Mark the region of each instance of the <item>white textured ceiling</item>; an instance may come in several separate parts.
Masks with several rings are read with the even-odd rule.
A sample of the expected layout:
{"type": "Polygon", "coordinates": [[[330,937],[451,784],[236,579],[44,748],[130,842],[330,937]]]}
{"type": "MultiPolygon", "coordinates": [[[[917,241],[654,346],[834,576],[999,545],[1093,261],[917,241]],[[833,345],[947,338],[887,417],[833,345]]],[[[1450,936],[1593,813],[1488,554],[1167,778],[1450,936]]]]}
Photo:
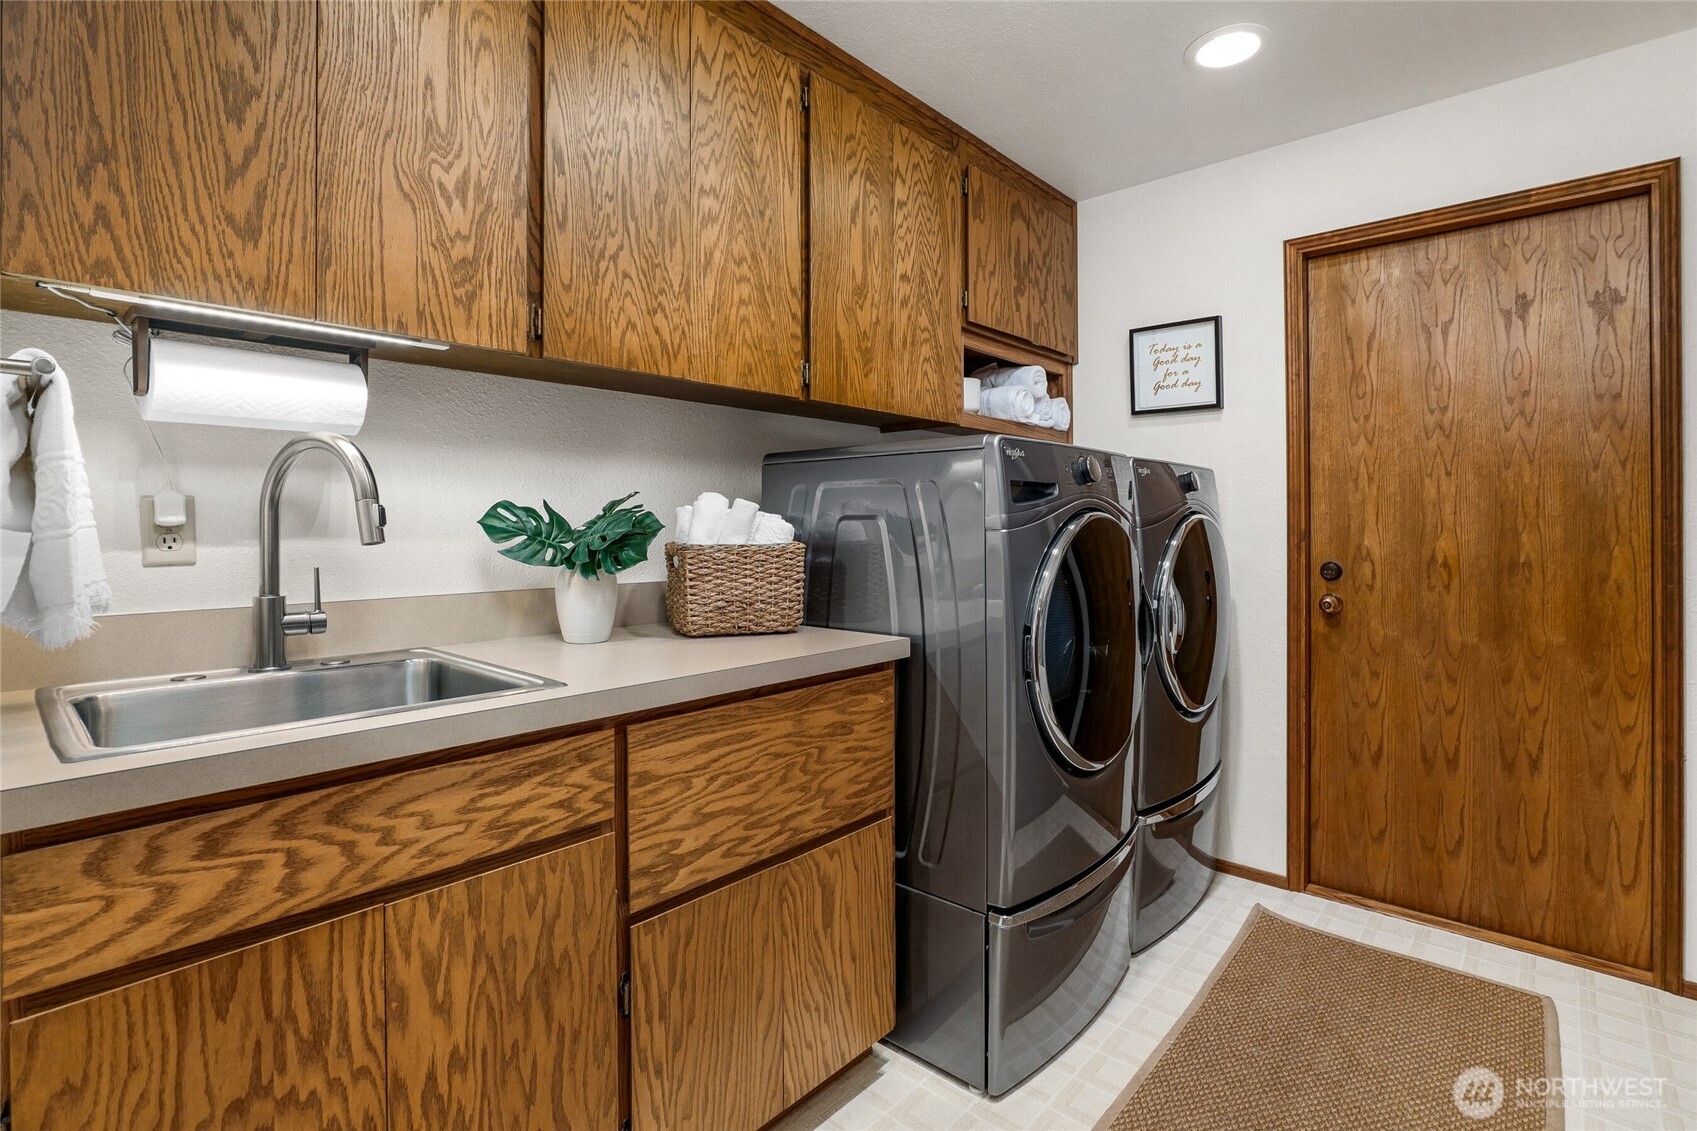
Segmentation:
{"type": "Polygon", "coordinates": [[[1240,3],[1185,0],[776,0],[783,9],[1068,194],[1080,200],[1697,26],[1697,3],[1654,0],[1258,0],[1240,3]],[[1208,73],[1185,65],[1182,54],[1195,37],[1238,21],[1263,24],[1270,33],[1260,55],[1236,68],[1208,73]]]}

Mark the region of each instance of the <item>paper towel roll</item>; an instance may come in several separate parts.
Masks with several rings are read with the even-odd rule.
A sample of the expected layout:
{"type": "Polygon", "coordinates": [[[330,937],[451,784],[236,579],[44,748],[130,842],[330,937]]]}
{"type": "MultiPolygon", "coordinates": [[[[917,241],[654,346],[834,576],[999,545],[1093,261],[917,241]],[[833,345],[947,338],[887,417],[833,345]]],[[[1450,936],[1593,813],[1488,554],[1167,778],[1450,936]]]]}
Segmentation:
{"type": "Polygon", "coordinates": [[[159,338],[148,345],[151,359],[148,392],[137,400],[141,416],[148,421],[218,425],[296,431],[329,431],[352,436],[362,428],[367,404],[367,384],[358,364],[159,338]]]}

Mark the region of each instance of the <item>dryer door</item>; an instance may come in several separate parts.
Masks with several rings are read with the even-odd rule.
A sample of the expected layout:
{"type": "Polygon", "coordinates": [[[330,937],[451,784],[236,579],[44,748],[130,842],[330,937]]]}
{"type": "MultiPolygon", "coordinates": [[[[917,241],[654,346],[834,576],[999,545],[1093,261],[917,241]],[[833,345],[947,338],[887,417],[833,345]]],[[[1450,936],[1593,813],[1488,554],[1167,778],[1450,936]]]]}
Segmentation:
{"type": "Polygon", "coordinates": [[[1125,757],[1133,742],[1140,692],[1138,623],[1136,601],[1139,583],[1131,529],[1125,519],[1103,510],[1085,509],[1068,520],[1052,540],[1035,581],[1026,644],[1026,680],[1039,728],[1050,751],[1074,773],[1093,774],[1125,757]]]}
{"type": "Polygon", "coordinates": [[[1165,686],[1176,707],[1188,717],[1200,717],[1212,707],[1220,691],[1226,667],[1225,603],[1228,597],[1226,562],[1219,522],[1203,512],[1193,511],[1180,519],[1166,545],[1155,580],[1155,612],[1156,634],[1153,652],[1165,686]]]}

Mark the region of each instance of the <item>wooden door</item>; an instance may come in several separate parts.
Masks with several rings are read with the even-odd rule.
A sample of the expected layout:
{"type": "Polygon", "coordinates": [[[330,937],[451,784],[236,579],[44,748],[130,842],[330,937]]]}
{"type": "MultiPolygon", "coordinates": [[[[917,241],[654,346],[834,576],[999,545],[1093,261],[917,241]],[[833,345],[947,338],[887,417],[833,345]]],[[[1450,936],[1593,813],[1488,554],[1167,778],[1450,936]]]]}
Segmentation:
{"type": "Polygon", "coordinates": [[[680,3],[550,1],[546,10],[545,81],[545,351],[548,356],[675,377],[689,377],[694,238],[690,146],[691,7],[680,3]]]}
{"type": "Polygon", "coordinates": [[[968,191],[966,249],[968,301],[967,319],[974,324],[1019,338],[1069,358],[1076,356],[1077,330],[1076,267],[1076,221],[1072,210],[973,166],[968,169],[968,191]]]}
{"type": "Polygon", "coordinates": [[[529,349],[530,312],[539,266],[532,236],[539,174],[533,152],[538,122],[541,22],[536,5],[502,0],[342,0],[318,5],[318,250],[323,279],[320,316],[330,321],[520,353],[529,349]]]}
{"type": "Polygon", "coordinates": [[[618,1123],[618,921],[615,837],[605,836],[394,903],[385,908],[389,1102],[392,1128],[497,1127],[612,1128],[618,1123]]]}
{"type": "Polygon", "coordinates": [[[803,355],[802,167],[804,161],[798,63],[696,5],[692,8],[691,107],[691,224],[695,242],[691,277],[691,375],[694,379],[762,392],[800,396],[803,355]]]}
{"type": "Polygon", "coordinates": [[[385,1110],[382,911],[359,913],[13,1022],[9,1031],[13,1126],[41,1131],[132,1128],[244,1127],[315,1128],[378,1131],[389,1126],[385,1110]]]}
{"type": "Polygon", "coordinates": [[[894,1028],[894,859],[891,821],[886,819],[804,855],[780,868],[781,914],[780,954],[783,977],[784,1105],[794,1104],[894,1028]]]}
{"type": "Polygon", "coordinates": [[[315,5],[303,3],[66,0],[54,3],[6,3],[1,10],[4,125],[0,127],[6,201],[0,228],[4,271],[312,318],[317,304],[315,176],[315,5]]]}
{"type": "Polygon", "coordinates": [[[781,889],[778,869],[768,869],[632,926],[630,933],[632,1118],[634,1131],[754,1131],[785,1108],[779,934],[781,889]]]}
{"type": "Polygon", "coordinates": [[[809,278],[812,338],[812,398],[930,420],[954,420],[959,413],[962,348],[959,306],[962,237],[959,168],[950,153],[821,76],[811,79],[809,230],[809,278]]]}
{"type": "Polygon", "coordinates": [[[1656,706],[1663,547],[1656,538],[1660,489],[1652,490],[1660,405],[1653,368],[1650,196],[1634,195],[1529,214],[1526,200],[1505,219],[1306,258],[1308,545],[1294,564],[1310,650],[1309,751],[1307,876],[1313,884],[1631,970],[1651,969],[1657,883],[1665,865],[1655,863],[1656,706]],[[1327,561],[1342,567],[1335,581],[1319,572],[1327,561]]]}

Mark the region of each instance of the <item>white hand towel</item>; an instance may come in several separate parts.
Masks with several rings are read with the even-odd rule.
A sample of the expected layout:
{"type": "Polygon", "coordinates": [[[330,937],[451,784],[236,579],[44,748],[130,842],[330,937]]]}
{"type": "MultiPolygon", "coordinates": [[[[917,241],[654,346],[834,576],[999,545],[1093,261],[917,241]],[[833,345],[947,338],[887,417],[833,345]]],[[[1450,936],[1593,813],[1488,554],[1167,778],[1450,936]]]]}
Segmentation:
{"type": "Polygon", "coordinates": [[[1060,431],[1066,431],[1070,426],[1072,417],[1069,404],[1066,398],[1058,397],[1051,400],[1053,412],[1053,420],[1050,427],[1060,431]]]}
{"type": "Polygon", "coordinates": [[[1034,396],[1047,395],[1047,373],[1041,366],[998,366],[991,363],[974,372],[972,376],[978,378],[985,389],[1014,386],[1029,388],[1034,396]]]}
{"type": "Polygon", "coordinates": [[[731,545],[748,544],[759,506],[753,502],[739,497],[733,503],[718,539],[718,544],[731,545]]]}
{"type": "Polygon", "coordinates": [[[981,398],[980,414],[994,418],[1017,421],[1026,420],[1035,409],[1035,399],[1031,390],[1023,386],[1003,386],[984,389],[981,398]]]}
{"type": "Polygon", "coordinates": [[[1053,428],[1056,409],[1055,402],[1046,396],[1036,399],[1033,411],[1030,418],[1025,422],[1048,428],[1053,428]]]}
{"type": "Polygon", "coordinates": [[[793,525],[779,516],[766,512],[759,512],[756,516],[750,539],[751,543],[763,545],[786,544],[794,540],[795,531],[793,525]]]}
{"type": "MultiPolygon", "coordinates": [[[[44,649],[62,648],[92,633],[96,617],[110,606],[110,589],[103,569],[86,471],[76,431],[68,379],[56,364],[37,400],[34,418],[29,427],[30,463],[14,457],[9,466],[5,510],[0,526],[17,533],[23,516],[13,513],[14,503],[31,496],[27,554],[0,616],[0,622],[35,639],[44,649]]],[[[22,406],[9,410],[4,452],[12,457],[19,425],[12,413],[23,413],[22,406]]],[[[16,359],[52,358],[41,350],[27,349],[13,355],[16,359]]],[[[8,553],[22,544],[10,535],[6,540],[8,553]]]]}
{"type": "Polygon", "coordinates": [[[694,507],[688,505],[677,507],[672,541],[682,544],[688,543],[694,507]]]}
{"type": "Polygon", "coordinates": [[[717,543],[730,514],[730,504],[726,497],[716,492],[704,492],[693,502],[689,542],[697,545],[717,543]]]}

